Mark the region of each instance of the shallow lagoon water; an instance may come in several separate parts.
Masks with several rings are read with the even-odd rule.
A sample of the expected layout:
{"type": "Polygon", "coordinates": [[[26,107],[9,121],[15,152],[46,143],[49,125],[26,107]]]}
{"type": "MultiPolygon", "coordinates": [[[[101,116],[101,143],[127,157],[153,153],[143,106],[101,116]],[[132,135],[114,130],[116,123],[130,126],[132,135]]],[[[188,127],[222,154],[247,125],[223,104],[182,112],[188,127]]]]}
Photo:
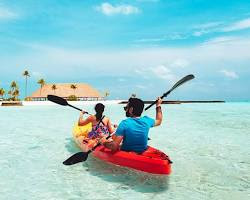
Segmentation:
{"type": "MultiPolygon", "coordinates": [[[[197,104],[163,105],[164,120],[162,126],[151,129],[149,144],[167,153],[173,161],[172,174],[167,177],[158,176],[146,174],[104,163],[90,156],[86,162],[70,166],[65,166],[61,163],[71,155],[79,151],[72,140],[71,133],[73,124],[78,118],[79,112],[69,107],[49,106],[0,107],[0,126],[1,130],[0,137],[0,199],[118,199],[175,199],[179,200],[186,199],[238,199],[245,200],[250,199],[250,103],[226,103],[224,104],[197,104]]],[[[115,124],[124,118],[124,112],[121,105],[107,105],[105,113],[115,124]]],[[[144,113],[154,118],[155,114],[154,108],[144,113]]],[[[88,112],[93,112],[93,106],[83,106],[88,112]]]]}

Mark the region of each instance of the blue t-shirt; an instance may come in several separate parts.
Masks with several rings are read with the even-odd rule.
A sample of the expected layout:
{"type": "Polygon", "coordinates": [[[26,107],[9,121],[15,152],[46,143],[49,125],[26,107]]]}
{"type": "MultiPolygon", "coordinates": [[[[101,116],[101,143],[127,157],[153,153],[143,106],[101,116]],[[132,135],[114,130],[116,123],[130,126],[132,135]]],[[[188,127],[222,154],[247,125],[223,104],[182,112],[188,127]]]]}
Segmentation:
{"type": "Polygon", "coordinates": [[[145,116],[144,117],[138,118],[128,118],[122,121],[119,125],[116,131],[116,135],[119,136],[123,136],[123,144],[122,142],[121,150],[138,152],[139,153],[144,151],[147,149],[148,135],[149,129],[154,126],[155,122],[155,120],[149,117],[145,116]]]}

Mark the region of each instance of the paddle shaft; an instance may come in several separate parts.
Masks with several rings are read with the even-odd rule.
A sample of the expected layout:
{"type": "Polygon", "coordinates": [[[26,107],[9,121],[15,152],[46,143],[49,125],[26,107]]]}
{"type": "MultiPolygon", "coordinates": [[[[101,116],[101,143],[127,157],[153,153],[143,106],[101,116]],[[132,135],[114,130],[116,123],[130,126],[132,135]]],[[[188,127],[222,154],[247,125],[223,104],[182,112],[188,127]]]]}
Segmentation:
{"type": "MultiPolygon", "coordinates": [[[[94,147],[87,152],[87,154],[88,154],[95,150],[98,146],[102,145],[99,141],[94,147]]],[[[111,136],[115,133],[112,134],[106,137],[106,140],[110,138],[111,137],[113,137],[111,136]]]]}
{"type": "MultiPolygon", "coordinates": [[[[98,146],[102,145],[99,141],[93,148],[86,152],[79,152],[73,155],[63,162],[64,165],[72,165],[77,163],[86,161],[88,157],[89,154],[95,150],[98,146]]],[[[112,133],[112,134],[106,137],[106,139],[108,139],[115,133],[112,133]]]]}
{"type": "MultiPolygon", "coordinates": [[[[67,105],[77,110],[82,111],[83,111],[83,110],[74,106],[70,104],[67,105]]],[[[87,114],[92,115],[87,112],[84,113],[87,114]]]]}
{"type": "MultiPolygon", "coordinates": [[[[156,99],[153,103],[145,108],[145,112],[147,110],[157,103],[157,101],[156,99]]],[[[167,93],[163,94],[160,98],[162,99],[168,95],[168,93],[169,95],[171,91],[170,89],[167,93]]]]}
{"type": "Polygon", "coordinates": [[[68,104],[68,106],[69,106],[76,109],[80,111],[81,111],[83,110],[72,105],[68,104]]]}
{"type": "MultiPolygon", "coordinates": [[[[48,100],[60,105],[65,106],[69,106],[77,110],[82,111],[83,111],[83,110],[72,105],[67,102],[67,100],[61,97],[54,95],[49,95],[47,96],[48,100]]],[[[84,113],[88,114],[90,113],[86,112],[84,113]]]]}

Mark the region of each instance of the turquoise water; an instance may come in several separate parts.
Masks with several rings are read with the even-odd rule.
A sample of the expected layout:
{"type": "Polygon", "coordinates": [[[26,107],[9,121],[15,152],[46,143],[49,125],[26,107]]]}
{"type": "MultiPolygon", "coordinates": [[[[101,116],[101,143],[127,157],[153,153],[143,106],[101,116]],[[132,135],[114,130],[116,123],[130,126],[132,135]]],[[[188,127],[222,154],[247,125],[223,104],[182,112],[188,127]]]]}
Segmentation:
{"type": "MultiPolygon", "coordinates": [[[[162,126],[151,129],[149,144],[167,153],[174,162],[172,166],[173,172],[169,177],[154,176],[103,163],[90,156],[86,162],[70,166],[64,166],[61,162],[79,150],[74,144],[71,137],[72,124],[78,119],[78,112],[69,107],[49,106],[0,107],[0,126],[1,130],[0,137],[0,199],[20,200],[25,199],[135,199],[165,199],[175,199],[179,200],[188,199],[236,199],[245,200],[250,199],[250,103],[227,103],[223,104],[197,104],[163,105],[164,118],[162,126]]],[[[121,105],[107,105],[105,114],[109,116],[115,124],[125,117],[121,105]]],[[[155,112],[152,108],[146,115],[154,117],[155,112]]],[[[87,106],[83,109],[93,112],[91,106],[87,106]]]]}

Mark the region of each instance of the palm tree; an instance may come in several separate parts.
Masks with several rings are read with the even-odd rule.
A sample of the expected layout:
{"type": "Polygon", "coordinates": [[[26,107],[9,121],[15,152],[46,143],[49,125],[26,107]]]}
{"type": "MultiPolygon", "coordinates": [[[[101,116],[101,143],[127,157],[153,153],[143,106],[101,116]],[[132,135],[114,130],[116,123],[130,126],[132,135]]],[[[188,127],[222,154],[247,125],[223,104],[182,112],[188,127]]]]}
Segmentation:
{"type": "Polygon", "coordinates": [[[111,94],[107,91],[105,91],[104,94],[105,99],[111,94]]]}
{"type": "Polygon", "coordinates": [[[31,76],[30,75],[28,71],[26,69],[23,73],[23,76],[25,76],[25,100],[27,96],[27,78],[31,76]]]}
{"type": "Polygon", "coordinates": [[[71,90],[72,89],[74,90],[74,94],[75,96],[75,91],[77,89],[77,85],[75,84],[71,84],[70,88],[71,86],[71,90]]]}
{"type": "Polygon", "coordinates": [[[5,93],[5,91],[2,87],[0,90],[0,95],[2,98],[2,100],[5,93]]]}
{"type": "Polygon", "coordinates": [[[9,92],[7,93],[10,95],[10,99],[11,97],[14,101],[15,100],[15,96],[14,93],[17,89],[18,90],[18,94],[19,96],[19,92],[18,88],[19,90],[17,83],[14,81],[12,81],[11,84],[10,88],[11,88],[9,92]]]}
{"type": "Polygon", "coordinates": [[[18,88],[18,86],[16,82],[14,81],[11,82],[11,87],[10,85],[12,92],[17,88],[18,88]]]}
{"type": "Polygon", "coordinates": [[[11,100],[12,96],[12,91],[10,89],[8,92],[9,97],[8,100],[11,100]]]}
{"type": "Polygon", "coordinates": [[[18,97],[20,93],[18,88],[16,88],[12,94],[14,99],[14,101],[19,99],[15,97],[18,97]]]}
{"type": "Polygon", "coordinates": [[[52,88],[53,91],[54,89],[54,95],[55,93],[56,88],[57,90],[56,84],[53,84],[51,88],[52,88]]]}
{"type": "Polygon", "coordinates": [[[45,80],[44,79],[40,79],[40,81],[39,79],[37,83],[40,84],[40,95],[41,97],[41,92],[42,88],[45,84],[45,80]]]}

